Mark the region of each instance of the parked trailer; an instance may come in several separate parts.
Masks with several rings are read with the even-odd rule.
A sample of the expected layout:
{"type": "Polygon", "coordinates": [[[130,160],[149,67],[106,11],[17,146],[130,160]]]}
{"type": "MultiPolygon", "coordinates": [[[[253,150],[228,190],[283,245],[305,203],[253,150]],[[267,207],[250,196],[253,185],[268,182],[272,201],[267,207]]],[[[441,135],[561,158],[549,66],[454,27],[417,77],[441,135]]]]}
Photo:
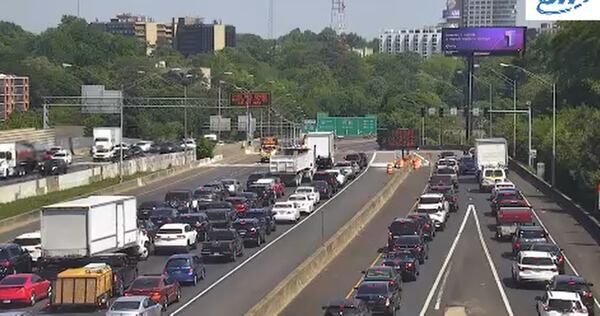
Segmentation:
{"type": "Polygon", "coordinates": [[[286,148],[282,150],[282,155],[277,155],[270,158],[269,169],[270,173],[280,177],[285,184],[293,186],[299,186],[302,182],[303,178],[311,182],[316,169],[315,157],[313,149],[308,148],[286,148]]]}

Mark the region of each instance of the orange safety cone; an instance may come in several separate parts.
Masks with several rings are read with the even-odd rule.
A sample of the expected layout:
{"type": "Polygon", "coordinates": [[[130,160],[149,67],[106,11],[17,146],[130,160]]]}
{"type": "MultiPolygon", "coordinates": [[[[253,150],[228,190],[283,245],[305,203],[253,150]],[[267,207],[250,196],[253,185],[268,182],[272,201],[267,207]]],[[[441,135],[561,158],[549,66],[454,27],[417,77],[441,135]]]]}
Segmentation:
{"type": "Polygon", "coordinates": [[[392,163],[388,163],[387,165],[386,172],[387,170],[387,174],[391,175],[393,172],[393,165],[392,163]]]}
{"type": "Polygon", "coordinates": [[[401,159],[400,158],[398,168],[404,168],[404,161],[405,160],[401,159]]]}

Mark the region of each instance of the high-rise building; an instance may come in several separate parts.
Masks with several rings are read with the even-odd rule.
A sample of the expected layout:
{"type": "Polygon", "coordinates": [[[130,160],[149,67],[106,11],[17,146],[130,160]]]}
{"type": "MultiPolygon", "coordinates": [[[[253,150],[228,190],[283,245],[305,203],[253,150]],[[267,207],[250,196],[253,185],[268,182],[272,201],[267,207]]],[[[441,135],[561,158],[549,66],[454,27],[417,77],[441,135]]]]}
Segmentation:
{"type": "Polygon", "coordinates": [[[148,17],[131,14],[126,14],[118,14],[115,18],[111,18],[110,22],[104,23],[94,23],[94,24],[103,26],[105,31],[117,35],[132,36],[137,38],[145,43],[147,48],[147,54],[151,54],[154,49],[159,45],[170,45],[172,42],[172,32],[169,32],[166,24],[156,22],[152,19],[148,17]]]}
{"type": "Polygon", "coordinates": [[[424,57],[429,57],[436,54],[441,54],[441,42],[442,38],[441,33],[441,28],[431,27],[430,28],[416,29],[392,30],[393,29],[386,30],[380,35],[379,48],[380,53],[397,54],[407,52],[414,52],[419,54],[424,57]]]}
{"type": "Polygon", "coordinates": [[[468,27],[491,26],[515,26],[517,17],[516,8],[517,0],[462,0],[462,26],[468,27]]]}
{"type": "Polygon", "coordinates": [[[196,23],[189,23],[183,18],[179,18],[176,29],[176,33],[175,48],[185,56],[204,53],[208,53],[221,50],[227,47],[235,47],[235,41],[236,31],[234,26],[226,25],[216,21],[212,24],[196,23]]]}
{"type": "Polygon", "coordinates": [[[444,19],[444,23],[442,23],[442,27],[451,27],[456,28],[462,26],[462,10],[463,0],[446,0],[446,8],[442,11],[442,16],[444,19]]]}
{"type": "Polygon", "coordinates": [[[6,120],[10,114],[16,111],[23,112],[28,111],[30,105],[29,94],[29,77],[21,77],[10,75],[0,74],[0,121],[6,120]]]}

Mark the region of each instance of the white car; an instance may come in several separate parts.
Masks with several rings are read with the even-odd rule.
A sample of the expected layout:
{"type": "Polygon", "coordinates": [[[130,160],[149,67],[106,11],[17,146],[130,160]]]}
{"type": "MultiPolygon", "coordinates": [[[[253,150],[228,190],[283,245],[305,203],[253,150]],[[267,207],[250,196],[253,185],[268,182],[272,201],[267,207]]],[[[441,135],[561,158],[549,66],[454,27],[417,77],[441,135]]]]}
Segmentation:
{"type": "Polygon", "coordinates": [[[194,149],[198,146],[197,145],[195,141],[196,140],[189,138],[191,139],[184,139],[181,144],[181,148],[185,149],[186,147],[189,149],[194,149]]]}
{"type": "Polygon", "coordinates": [[[347,178],[351,179],[355,177],[357,173],[354,168],[354,167],[350,161],[342,161],[335,163],[334,169],[337,169],[341,171],[347,178]]]}
{"type": "Polygon", "coordinates": [[[458,161],[454,158],[444,158],[439,160],[438,159],[437,166],[439,167],[443,166],[450,167],[456,170],[457,173],[459,170],[459,165],[458,161]]]}
{"type": "Polygon", "coordinates": [[[273,212],[275,221],[279,222],[286,221],[296,222],[300,219],[301,215],[300,213],[300,209],[295,202],[277,202],[273,205],[272,212],[273,212]]]}
{"type": "Polygon", "coordinates": [[[517,188],[514,183],[511,182],[507,179],[503,179],[494,183],[494,187],[492,189],[492,194],[493,196],[495,192],[499,190],[510,189],[515,189],[517,188]]]}
{"type": "Polygon", "coordinates": [[[297,194],[304,194],[308,195],[309,199],[311,199],[315,205],[319,203],[320,203],[320,192],[315,188],[311,186],[299,186],[301,187],[297,187],[294,193],[297,194]]]}
{"type": "Polygon", "coordinates": [[[17,236],[13,241],[13,242],[29,252],[32,259],[35,263],[41,255],[41,234],[39,230],[34,232],[27,233],[17,236]]]}
{"type": "Polygon", "coordinates": [[[314,208],[314,204],[312,200],[305,194],[293,194],[288,197],[288,202],[293,202],[297,204],[299,208],[300,213],[302,213],[309,214],[313,212],[314,208]]]}
{"type": "Polygon", "coordinates": [[[162,225],[156,234],[154,240],[154,244],[155,250],[168,249],[184,248],[188,250],[196,247],[197,239],[197,231],[188,224],[178,223],[170,223],[162,225]]]}
{"type": "Polygon", "coordinates": [[[559,291],[547,291],[545,295],[541,297],[536,297],[536,307],[538,315],[543,316],[585,316],[589,315],[587,309],[583,303],[579,294],[575,292],[559,291]]]}
{"type": "Polygon", "coordinates": [[[427,193],[420,196],[418,202],[416,211],[419,213],[424,213],[428,214],[430,218],[434,223],[436,229],[441,230],[445,229],[446,222],[449,215],[449,203],[444,197],[443,193],[427,193]]]}
{"type": "Polygon", "coordinates": [[[71,153],[66,150],[61,150],[54,152],[54,154],[50,157],[53,159],[59,159],[65,161],[65,163],[70,164],[74,161],[73,160],[71,153]]]}
{"type": "Polygon", "coordinates": [[[339,185],[343,187],[346,182],[346,177],[340,170],[334,169],[327,169],[329,170],[325,170],[325,172],[330,174],[334,174],[339,185]]]}
{"type": "Polygon", "coordinates": [[[236,195],[240,192],[242,191],[241,183],[236,179],[222,179],[221,182],[225,187],[231,196],[232,195],[236,195]]]}
{"type": "Polygon", "coordinates": [[[149,141],[140,141],[135,144],[135,146],[139,147],[143,152],[149,152],[153,144],[153,142],[149,141]]]}
{"type": "Polygon", "coordinates": [[[525,282],[543,282],[548,283],[555,276],[559,274],[557,266],[548,252],[536,251],[520,251],[517,255],[516,261],[513,265],[512,270],[512,277],[514,282],[518,285],[525,282]]]}

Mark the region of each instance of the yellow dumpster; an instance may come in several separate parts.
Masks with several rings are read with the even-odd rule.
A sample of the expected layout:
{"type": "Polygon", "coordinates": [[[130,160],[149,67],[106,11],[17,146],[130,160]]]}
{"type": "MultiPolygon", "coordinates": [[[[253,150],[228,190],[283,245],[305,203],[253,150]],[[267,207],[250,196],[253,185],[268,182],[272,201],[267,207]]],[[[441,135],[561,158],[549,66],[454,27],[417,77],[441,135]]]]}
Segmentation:
{"type": "Polygon", "coordinates": [[[50,306],[54,309],[62,307],[75,306],[87,306],[106,307],[112,292],[112,271],[109,265],[102,263],[91,263],[83,267],[68,269],[58,274],[57,279],[53,283],[53,288],[50,306]]]}

